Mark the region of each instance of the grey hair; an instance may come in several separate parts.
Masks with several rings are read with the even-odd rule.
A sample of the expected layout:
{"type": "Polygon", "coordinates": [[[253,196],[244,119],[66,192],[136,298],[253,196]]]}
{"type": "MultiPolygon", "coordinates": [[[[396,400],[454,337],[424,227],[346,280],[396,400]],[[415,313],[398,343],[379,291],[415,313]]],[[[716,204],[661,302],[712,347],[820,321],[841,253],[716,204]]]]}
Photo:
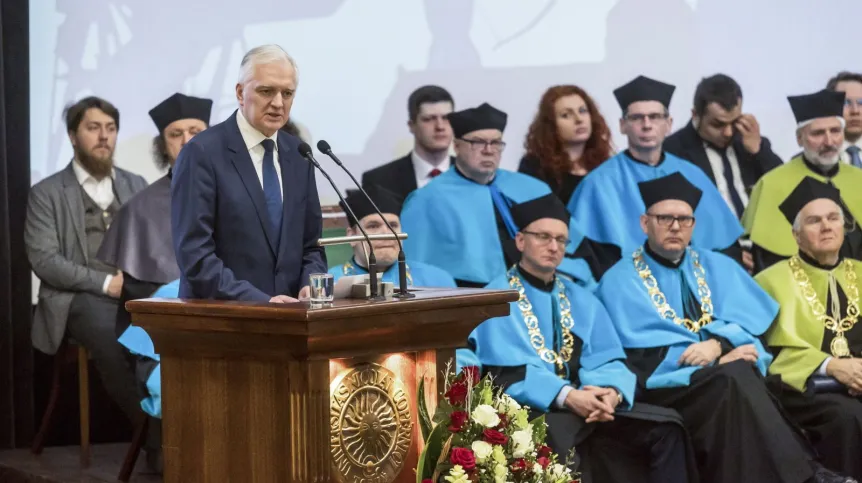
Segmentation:
{"type": "Polygon", "coordinates": [[[243,84],[250,79],[256,66],[280,62],[285,62],[290,64],[294,71],[297,85],[299,81],[299,74],[297,65],[293,58],[280,46],[276,44],[267,44],[252,48],[244,55],[240,65],[240,69],[238,83],[243,84]]]}
{"type": "MultiPolygon", "coordinates": [[[[796,215],[793,222],[792,226],[792,230],[794,233],[798,233],[801,231],[802,223],[802,211],[800,210],[796,215]]],[[[845,216],[842,208],[839,204],[838,208],[842,223],[843,224],[845,220],[845,216]]]]}

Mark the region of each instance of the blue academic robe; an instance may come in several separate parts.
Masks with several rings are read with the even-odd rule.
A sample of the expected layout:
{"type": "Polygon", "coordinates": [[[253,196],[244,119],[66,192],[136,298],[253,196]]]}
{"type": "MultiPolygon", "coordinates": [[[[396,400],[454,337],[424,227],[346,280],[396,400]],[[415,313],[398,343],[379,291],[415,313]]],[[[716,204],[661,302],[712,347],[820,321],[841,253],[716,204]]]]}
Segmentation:
{"type": "MultiPolygon", "coordinates": [[[[123,333],[118,340],[120,344],[127,348],[131,353],[143,359],[156,362],[154,366],[144,381],[148,394],[141,402],[142,411],[156,418],[161,418],[161,397],[160,356],[156,354],[153,343],[146,331],[138,326],[130,325],[123,333]]],[[[180,286],[180,280],[178,279],[160,287],[151,297],[156,298],[177,298],[180,286]]]]}
{"type": "MultiPolygon", "coordinates": [[[[701,367],[680,366],[677,361],[689,345],[713,338],[722,338],[735,347],[754,343],[759,355],[757,368],[764,376],[772,358],[758,338],[767,330],[777,315],[779,306],[750,276],[738,263],[725,255],[707,250],[698,250],[699,260],[706,273],[705,278],[710,289],[713,308],[713,321],[695,333],[659,315],[640,276],[634,267],[632,256],[626,256],[605,273],[596,291],[597,296],[606,306],[624,348],[633,349],[667,348],[667,354],[646,380],[646,388],[651,389],[689,386],[691,375],[701,367]]],[[[643,256],[667,301],[680,318],[685,315],[682,279],[697,305],[701,304],[691,255],[687,252],[678,268],[670,268],[660,263],[645,250],[643,256]]]]}
{"type": "MultiPolygon", "coordinates": [[[[454,279],[446,271],[432,265],[420,262],[411,261],[406,263],[407,282],[408,286],[423,287],[441,287],[448,288],[457,286],[454,279]]],[[[335,282],[345,276],[364,275],[369,274],[367,270],[356,263],[354,258],[350,262],[330,268],[328,273],[332,274],[335,282]]],[[[396,290],[400,285],[398,264],[396,263],[387,268],[382,277],[383,282],[391,282],[396,290]]]]}
{"type": "MultiPolygon", "coordinates": [[[[539,411],[548,411],[562,388],[567,384],[579,388],[588,385],[616,388],[624,398],[623,408],[630,408],[633,402],[636,383],[635,375],[624,365],[625,353],[614,331],[609,329],[610,323],[606,310],[591,292],[559,274],[572,309],[574,324],[572,331],[576,341],[576,348],[580,345],[580,357],[567,365],[567,377],[557,375],[554,364],[543,361],[531,344],[522,313],[517,302],[511,302],[509,316],[488,319],[471,332],[468,342],[471,349],[459,349],[456,353],[457,369],[472,365],[484,368],[492,367],[525,368],[523,380],[510,385],[505,391],[517,401],[539,411]]],[[[559,308],[553,302],[559,293],[557,285],[549,292],[536,288],[521,277],[527,299],[531,302],[547,347],[552,349],[554,337],[554,319],[560,320],[559,308]]],[[[508,274],[503,274],[491,282],[487,289],[511,290],[508,274]]]]}
{"type": "MultiPolygon", "coordinates": [[[[409,238],[403,244],[406,255],[411,262],[422,262],[442,268],[456,280],[483,286],[507,270],[503,246],[498,230],[495,207],[490,188],[468,179],[454,169],[450,169],[419,190],[415,190],[408,196],[401,214],[402,225],[409,238]]],[[[525,202],[550,193],[548,185],[528,175],[499,169],[493,182],[509,204],[525,202]]],[[[584,260],[567,257],[558,269],[587,286],[595,284],[588,264],[584,260]]],[[[567,253],[572,254],[585,239],[574,223],[570,223],[570,243],[567,247],[567,253]]]]}
{"type": "Polygon", "coordinates": [[[695,213],[696,219],[691,245],[710,250],[722,250],[734,245],[743,233],[743,228],[714,185],[703,171],[696,165],[665,152],[664,160],[655,167],[634,160],[625,152],[621,152],[608,160],[587,175],[573,194],[567,206],[583,235],[598,242],[608,243],[621,247],[623,260],[645,242],[646,237],[640,225],[640,216],[646,211],[638,186],[639,182],[660,178],[678,171],[704,193],[695,213]]]}

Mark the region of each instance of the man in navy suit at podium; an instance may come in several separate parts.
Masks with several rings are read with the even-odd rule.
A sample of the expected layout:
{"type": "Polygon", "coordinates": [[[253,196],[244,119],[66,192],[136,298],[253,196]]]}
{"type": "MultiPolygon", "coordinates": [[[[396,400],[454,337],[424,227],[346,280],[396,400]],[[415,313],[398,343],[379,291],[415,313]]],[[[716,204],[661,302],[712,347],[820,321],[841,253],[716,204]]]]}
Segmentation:
{"type": "Polygon", "coordinates": [[[215,299],[286,303],[309,296],[309,274],[327,272],[324,250],[316,244],[322,233],[322,216],[313,167],[298,152],[299,138],[279,130],[288,121],[298,82],[295,61],[278,45],[264,45],[250,50],[242,59],[236,92],[239,109],[225,121],[197,135],[180,152],[174,168],[172,183],[171,220],[174,247],[181,274],[179,298],[215,299]]]}

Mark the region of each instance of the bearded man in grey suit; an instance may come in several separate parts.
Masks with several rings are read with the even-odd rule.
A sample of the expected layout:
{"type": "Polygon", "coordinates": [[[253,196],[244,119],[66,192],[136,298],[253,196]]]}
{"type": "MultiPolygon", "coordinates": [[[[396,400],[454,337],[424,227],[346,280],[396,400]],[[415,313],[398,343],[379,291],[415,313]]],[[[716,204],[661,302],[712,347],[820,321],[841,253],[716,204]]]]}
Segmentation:
{"type": "Polygon", "coordinates": [[[107,391],[133,422],[141,413],[134,376],[130,363],[126,359],[115,334],[115,321],[123,282],[122,273],[98,260],[96,256],[105,233],[121,205],[147,185],[142,177],[114,166],[113,157],[119,126],[119,112],[111,103],[96,97],[88,97],[67,108],[65,115],[68,135],[74,150],[74,158],[64,169],[33,186],[29,196],[24,237],[28,257],[33,270],[40,281],[39,298],[32,329],[32,342],[35,348],[47,354],[56,354],[66,334],[89,351],[107,391]]]}

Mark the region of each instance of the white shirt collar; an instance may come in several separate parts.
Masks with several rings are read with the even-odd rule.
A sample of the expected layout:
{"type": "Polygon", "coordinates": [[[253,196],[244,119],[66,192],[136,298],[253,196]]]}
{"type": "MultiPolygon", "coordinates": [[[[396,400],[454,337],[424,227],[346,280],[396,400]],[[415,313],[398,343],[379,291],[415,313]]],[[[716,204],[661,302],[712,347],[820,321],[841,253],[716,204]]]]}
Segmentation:
{"type": "Polygon", "coordinates": [[[416,175],[423,179],[427,178],[433,169],[437,169],[442,172],[446,172],[451,164],[449,159],[448,159],[436,166],[420,157],[414,149],[411,153],[411,158],[416,175]]]}
{"type": "MultiPolygon", "coordinates": [[[[82,185],[87,181],[91,179],[96,183],[100,182],[94,178],[81,164],[77,159],[72,159],[72,165],[75,176],[79,184],[82,185]]],[[[115,177],[115,171],[112,167],[110,178],[113,180],[115,177]]]]}
{"type": "MultiPolygon", "coordinates": [[[[248,150],[250,150],[256,146],[260,145],[263,140],[268,138],[250,124],[247,119],[243,116],[242,112],[238,108],[236,119],[240,132],[248,150]]],[[[274,141],[274,150],[278,153],[278,141],[277,143],[278,130],[272,136],[267,137],[274,141]]]]}

